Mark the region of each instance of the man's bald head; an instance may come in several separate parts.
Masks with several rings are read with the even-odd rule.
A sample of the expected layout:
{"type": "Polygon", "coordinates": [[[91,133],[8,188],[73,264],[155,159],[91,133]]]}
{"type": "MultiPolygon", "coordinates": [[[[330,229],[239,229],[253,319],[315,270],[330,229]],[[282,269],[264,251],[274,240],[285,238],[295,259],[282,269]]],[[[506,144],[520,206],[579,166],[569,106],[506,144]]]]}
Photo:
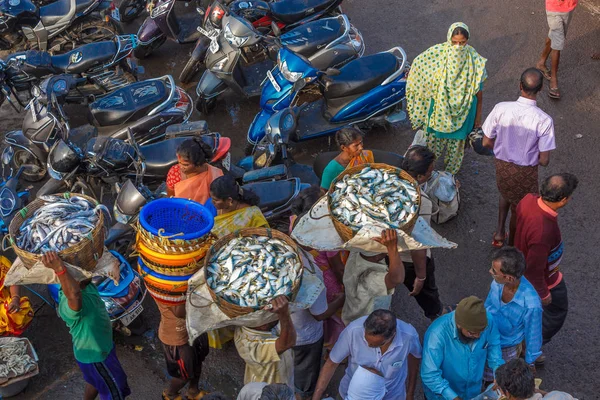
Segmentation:
{"type": "Polygon", "coordinates": [[[567,173],[560,173],[547,177],[542,183],[540,190],[540,194],[542,199],[548,202],[555,203],[561,202],[563,200],[570,198],[578,185],[578,179],[573,174],[567,173]]]}
{"type": "Polygon", "coordinates": [[[527,96],[535,97],[540,90],[542,89],[543,85],[543,76],[541,72],[536,68],[531,67],[527,69],[522,73],[520,81],[521,85],[521,89],[527,96]]]}

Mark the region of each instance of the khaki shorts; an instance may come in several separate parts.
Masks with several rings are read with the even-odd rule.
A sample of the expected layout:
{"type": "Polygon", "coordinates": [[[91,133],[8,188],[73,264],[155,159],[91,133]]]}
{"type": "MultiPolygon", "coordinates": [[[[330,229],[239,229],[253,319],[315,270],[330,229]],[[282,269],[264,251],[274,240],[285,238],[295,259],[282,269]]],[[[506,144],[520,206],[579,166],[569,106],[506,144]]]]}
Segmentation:
{"type": "Polygon", "coordinates": [[[572,17],[573,11],[565,13],[555,12],[547,12],[547,19],[549,27],[549,31],[548,36],[551,41],[551,49],[560,51],[563,50],[566,39],[567,31],[572,17]]]}

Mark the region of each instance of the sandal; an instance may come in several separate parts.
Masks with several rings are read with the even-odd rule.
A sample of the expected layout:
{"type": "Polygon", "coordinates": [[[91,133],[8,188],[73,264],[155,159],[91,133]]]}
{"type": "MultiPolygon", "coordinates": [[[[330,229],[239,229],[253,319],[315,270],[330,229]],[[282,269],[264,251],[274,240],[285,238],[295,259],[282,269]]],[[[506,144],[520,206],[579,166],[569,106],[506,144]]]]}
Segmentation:
{"type": "Polygon", "coordinates": [[[542,68],[537,68],[542,74],[546,80],[551,80],[551,72],[548,68],[540,69],[542,68]]]}
{"type": "Polygon", "coordinates": [[[182,396],[178,394],[176,397],[170,397],[167,392],[167,390],[164,390],[162,393],[162,400],[183,400],[182,396]]]}
{"type": "Polygon", "coordinates": [[[550,88],[548,94],[550,98],[555,99],[559,99],[561,98],[561,94],[560,93],[559,88],[555,87],[557,88],[550,88]]]}
{"type": "Polygon", "coordinates": [[[190,395],[188,390],[188,392],[186,395],[187,400],[198,400],[202,399],[205,395],[209,394],[209,392],[201,390],[200,390],[198,394],[195,396],[190,395]]]}
{"type": "Polygon", "coordinates": [[[495,238],[497,233],[495,232],[494,231],[492,242],[492,246],[495,248],[501,248],[503,247],[508,235],[508,232],[505,232],[503,238],[500,240],[496,240],[495,238]]]}

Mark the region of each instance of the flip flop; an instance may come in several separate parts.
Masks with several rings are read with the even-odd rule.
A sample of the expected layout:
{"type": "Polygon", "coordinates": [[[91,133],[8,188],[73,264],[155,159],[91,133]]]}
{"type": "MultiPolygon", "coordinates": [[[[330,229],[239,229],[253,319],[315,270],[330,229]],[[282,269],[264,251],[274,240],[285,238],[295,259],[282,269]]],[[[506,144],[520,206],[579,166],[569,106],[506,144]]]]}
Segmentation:
{"type": "Polygon", "coordinates": [[[551,80],[551,72],[548,68],[542,69],[538,68],[539,71],[541,72],[545,79],[550,80],[551,80]]]}
{"type": "Polygon", "coordinates": [[[162,393],[162,400],[183,400],[182,396],[178,394],[176,397],[171,397],[168,395],[166,390],[165,389],[162,393]]]}
{"type": "Polygon", "coordinates": [[[548,94],[549,97],[553,99],[561,99],[561,95],[558,87],[555,88],[550,88],[548,94]]]}
{"type": "Polygon", "coordinates": [[[187,400],[199,400],[201,399],[208,394],[210,393],[206,391],[200,390],[198,394],[195,396],[191,396],[189,393],[189,391],[186,395],[187,400]]]}
{"type": "Polygon", "coordinates": [[[495,240],[496,232],[494,232],[492,242],[492,246],[495,248],[502,248],[504,245],[504,243],[508,235],[507,231],[506,233],[505,231],[504,236],[502,240],[495,240]]]}
{"type": "Polygon", "coordinates": [[[600,53],[596,53],[592,55],[591,58],[594,60],[600,60],[600,53]]]}

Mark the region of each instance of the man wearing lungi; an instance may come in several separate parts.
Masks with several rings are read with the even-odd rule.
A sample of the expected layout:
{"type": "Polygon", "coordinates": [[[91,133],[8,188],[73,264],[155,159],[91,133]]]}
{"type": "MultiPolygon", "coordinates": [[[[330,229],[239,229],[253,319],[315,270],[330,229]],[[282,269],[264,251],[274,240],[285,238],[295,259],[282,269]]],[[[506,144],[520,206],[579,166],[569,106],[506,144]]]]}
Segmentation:
{"type": "Polygon", "coordinates": [[[516,226],[516,207],[522,198],[529,193],[538,193],[538,165],[548,166],[550,158],[550,152],[556,148],[553,119],[536,105],[537,94],[543,88],[543,77],[540,71],[535,68],[529,68],[521,74],[520,87],[521,95],[517,101],[509,102],[502,102],[496,105],[485,121],[482,128],[484,132],[483,145],[488,148],[493,149],[496,160],[496,176],[497,186],[500,194],[499,203],[498,224],[492,240],[492,247],[501,248],[507,240],[509,245],[513,245],[516,226]],[[511,214],[508,234],[505,230],[505,224],[509,209],[511,214]]]}

